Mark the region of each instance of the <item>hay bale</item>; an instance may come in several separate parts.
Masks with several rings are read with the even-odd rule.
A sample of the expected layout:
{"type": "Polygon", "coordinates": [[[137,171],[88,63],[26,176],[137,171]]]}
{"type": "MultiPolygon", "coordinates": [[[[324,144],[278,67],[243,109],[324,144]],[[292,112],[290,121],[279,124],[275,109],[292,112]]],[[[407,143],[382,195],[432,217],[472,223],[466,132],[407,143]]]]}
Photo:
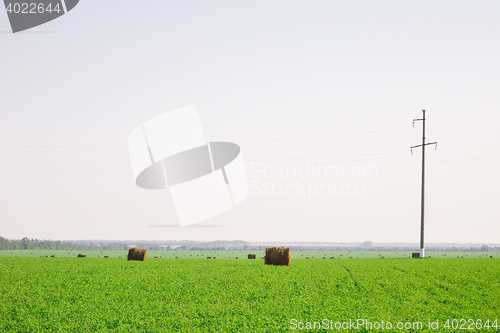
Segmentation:
{"type": "Polygon", "coordinates": [[[146,254],[147,250],[138,248],[130,248],[128,254],[127,260],[140,261],[146,261],[146,254]]]}
{"type": "Polygon", "coordinates": [[[78,254],[78,257],[87,257],[87,255],[83,254],[78,254]]]}
{"type": "Polygon", "coordinates": [[[235,259],[239,259],[239,257],[235,257],[235,259]]]}
{"type": "Polygon", "coordinates": [[[334,259],[336,258],[332,256],[331,258],[330,256],[330,259],[334,259]]]}
{"type": "Polygon", "coordinates": [[[418,252],[413,252],[412,254],[412,258],[420,258],[420,253],[418,252]]]}
{"type": "Polygon", "coordinates": [[[51,257],[56,257],[56,255],[51,255],[51,257]]]}
{"type": "Polygon", "coordinates": [[[291,250],[290,248],[280,247],[274,247],[270,248],[266,248],[265,255],[264,260],[265,258],[265,264],[268,265],[278,265],[291,266],[291,250]]]}
{"type": "Polygon", "coordinates": [[[212,257],[207,257],[207,259],[212,259],[212,257]]]}
{"type": "Polygon", "coordinates": [[[248,254],[248,259],[256,259],[256,254],[248,254]]]}
{"type": "Polygon", "coordinates": [[[104,258],[109,258],[109,256],[104,256],[104,258]]]}

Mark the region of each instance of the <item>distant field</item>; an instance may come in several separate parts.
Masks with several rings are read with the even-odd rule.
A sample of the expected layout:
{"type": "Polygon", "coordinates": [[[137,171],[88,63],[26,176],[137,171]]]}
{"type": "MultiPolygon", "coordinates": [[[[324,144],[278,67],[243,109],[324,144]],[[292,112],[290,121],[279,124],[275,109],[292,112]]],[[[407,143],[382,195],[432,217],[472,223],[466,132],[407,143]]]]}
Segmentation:
{"type": "MultiPolygon", "coordinates": [[[[492,325],[500,319],[500,259],[438,259],[421,260],[399,259],[292,260],[292,267],[265,266],[262,260],[153,259],[142,262],[127,261],[123,258],[66,258],[12,257],[0,257],[0,332],[288,332],[292,332],[293,323],[319,322],[324,320],[341,323],[361,319],[373,322],[410,323],[423,322],[423,329],[400,329],[395,332],[428,332],[457,331],[442,329],[447,319],[472,319],[483,324],[488,320],[489,329],[473,330],[484,332],[499,332],[492,325]],[[439,330],[428,330],[428,321],[439,321],[439,330]]],[[[373,332],[362,327],[341,332],[373,332]]],[[[215,253],[203,252],[204,256],[215,253]]]]}
{"type": "MultiPolygon", "coordinates": [[[[337,259],[364,258],[407,258],[411,257],[412,251],[325,251],[292,251],[292,259],[318,259],[335,257],[337,259]]],[[[147,259],[154,259],[154,257],[173,258],[198,258],[215,257],[219,259],[234,259],[237,257],[240,259],[246,259],[249,253],[256,254],[258,258],[264,257],[264,251],[161,251],[147,251],[147,259]]],[[[56,255],[56,257],[75,257],[80,253],[85,254],[89,257],[103,258],[105,256],[112,258],[126,258],[129,251],[83,251],[39,250],[24,250],[22,251],[0,251],[0,257],[35,257],[56,255]]],[[[499,252],[427,252],[427,256],[434,258],[488,258],[492,256],[495,258],[500,258],[499,252]]]]}

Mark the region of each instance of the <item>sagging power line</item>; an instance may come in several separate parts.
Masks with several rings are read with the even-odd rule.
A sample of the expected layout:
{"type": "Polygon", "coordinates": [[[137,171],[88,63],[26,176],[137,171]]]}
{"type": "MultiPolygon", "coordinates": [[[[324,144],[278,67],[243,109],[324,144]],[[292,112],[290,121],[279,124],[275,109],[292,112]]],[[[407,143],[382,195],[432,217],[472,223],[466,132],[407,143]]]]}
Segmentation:
{"type": "MultiPolygon", "coordinates": [[[[285,138],[266,139],[244,140],[234,140],[235,142],[240,143],[255,143],[262,142],[285,141],[295,140],[312,139],[334,137],[367,134],[400,130],[411,128],[409,127],[397,127],[399,128],[394,128],[378,130],[367,131],[347,133],[332,134],[312,136],[295,137],[285,138]]],[[[108,145],[110,146],[102,145],[59,145],[49,145],[45,146],[33,145],[0,145],[0,148],[127,148],[128,150],[129,145],[108,145]]],[[[181,142],[177,145],[183,145],[188,142],[181,142]]],[[[160,146],[173,146],[171,145],[157,145],[160,146]]],[[[213,141],[218,141],[216,140],[210,140],[213,141]]]]}

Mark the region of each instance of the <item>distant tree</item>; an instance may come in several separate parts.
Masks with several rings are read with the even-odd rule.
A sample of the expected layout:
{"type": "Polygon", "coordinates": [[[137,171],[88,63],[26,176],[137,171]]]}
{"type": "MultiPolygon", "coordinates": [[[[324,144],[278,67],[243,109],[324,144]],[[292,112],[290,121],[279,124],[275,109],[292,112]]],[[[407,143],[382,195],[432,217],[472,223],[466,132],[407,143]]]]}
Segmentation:
{"type": "Polygon", "coordinates": [[[21,241],[21,246],[20,248],[24,250],[30,249],[30,242],[28,238],[26,237],[24,237],[21,241]]]}
{"type": "Polygon", "coordinates": [[[137,247],[140,248],[152,251],[161,251],[162,249],[163,248],[159,245],[158,244],[142,243],[143,244],[138,244],[137,247]]]}
{"type": "Polygon", "coordinates": [[[488,252],[488,245],[484,245],[481,247],[481,251],[484,252],[488,252]]]}
{"type": "Polygon", "coordinates": [[[373,245],[374,244],[370,241],[367,241],[363,242],[363,247],[368,248],[372,247],[373,245]]]}

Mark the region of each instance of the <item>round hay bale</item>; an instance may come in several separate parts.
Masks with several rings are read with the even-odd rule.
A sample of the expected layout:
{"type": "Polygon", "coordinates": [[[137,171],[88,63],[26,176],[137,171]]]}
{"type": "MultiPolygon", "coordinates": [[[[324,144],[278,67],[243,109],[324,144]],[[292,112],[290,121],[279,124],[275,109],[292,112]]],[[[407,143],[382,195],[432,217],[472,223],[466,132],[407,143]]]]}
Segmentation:
{"type": "Polygon", "coordinates": [[[130,260],[137,261],[146,261],[146,254],[147,250],[138,248],[130,248],[129,250],[127,259],[130,261],[130,260]]]}
{"type": "Polygon", "coordinates": [[[266,248],[264,260],[266,265],[274,265],[287,266],[291,266],[291,248],[279,247],[273,247],[271,248],[266,248]]]}

